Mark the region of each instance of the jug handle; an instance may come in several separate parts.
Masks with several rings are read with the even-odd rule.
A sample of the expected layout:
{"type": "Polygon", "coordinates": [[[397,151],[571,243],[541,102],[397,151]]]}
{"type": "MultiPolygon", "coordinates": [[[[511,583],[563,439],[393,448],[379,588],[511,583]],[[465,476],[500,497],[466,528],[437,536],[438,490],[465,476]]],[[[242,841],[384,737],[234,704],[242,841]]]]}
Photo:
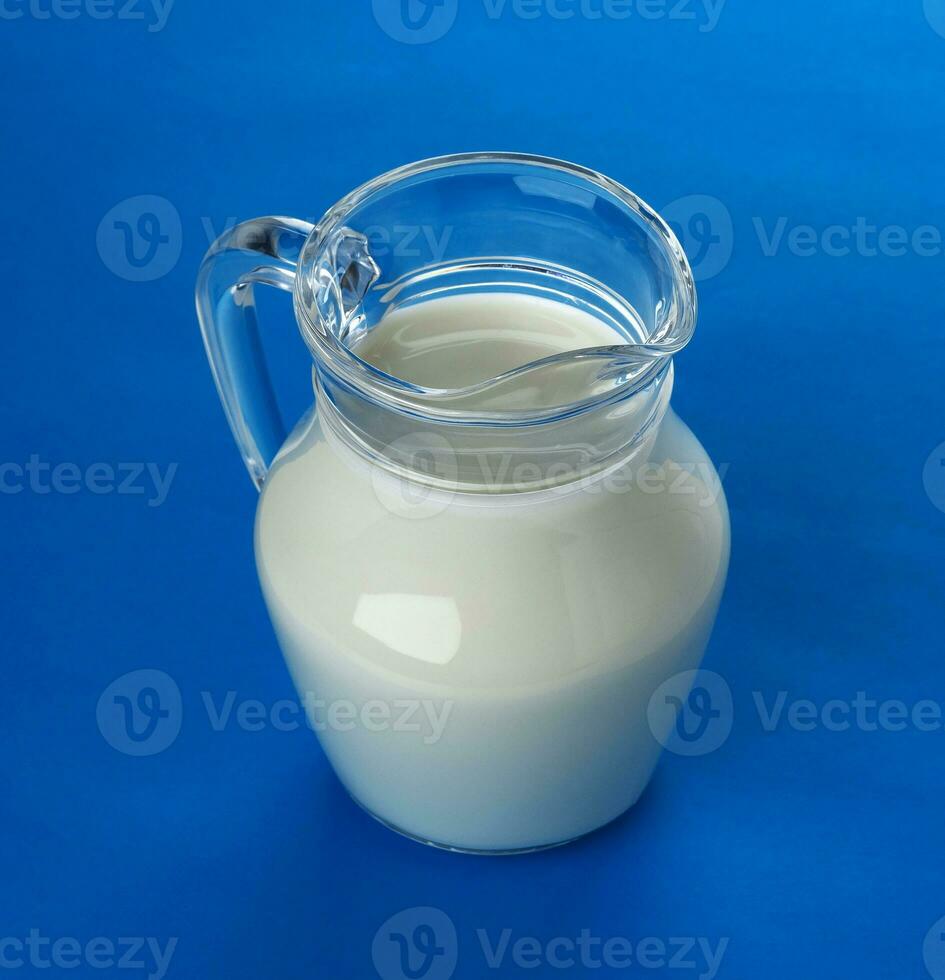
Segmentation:
{"type": "Polygon", "coordinates": [[[278,408],[259,335],[253,288],[259,282],[289,291],[294,289],[300,252],[315,226],[303,221],[284,217],[265,217],[239,224],[225,233],[210,247],[200,267],[196,289],[197,314],[210,366],[229,425],[257,490],[261,489],[273,459],[286,437],[286,430],[278,408]]]}

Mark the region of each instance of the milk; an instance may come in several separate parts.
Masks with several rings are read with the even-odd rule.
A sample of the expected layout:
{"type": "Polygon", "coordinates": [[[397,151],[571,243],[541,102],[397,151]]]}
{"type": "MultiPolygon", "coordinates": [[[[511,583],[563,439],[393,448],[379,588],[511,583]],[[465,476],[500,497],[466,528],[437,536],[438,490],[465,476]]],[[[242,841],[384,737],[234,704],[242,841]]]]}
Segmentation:
{"type": "MultiPolygon", "coordinates": [[[[699,665],[716,613],[728,563],[729,521],[715,470],[690,430],[670,410],[645,455],[551,492],[455,493],[419,487],[366,461],[312,410],[289,438],[266,480],[257,513],[256,554],[263,590],[286,660],[331,763],[353,798],[378,819],[418,839],[468,851],[514,851],[562,843],[615,819],[636,801],[652,773],[661,747],[646,723],[649,697],[666,678],[699,665]]],[[[472,385],[554,353],[628,342],[594,316],[562,303],[523,295],[476,293],[428,301],[391,314],[354,344],[358,356],[386,373],[428,388],[472,385]]]]}
{"type": "MultiPolygon", "coordinates": [[[[358,356],[384,372],[414,384],[432,388],[457,388],[478,384],[532,362],[564,352],[626,344],[627,340],[599,319],[586,312],[549,299],[514,293],[480,293],[452,296],[399,309],[386,316],[379,327],[366,334],[353,348],[358,356]]],[[[542,391],[543,398],[554,397],[554,392],[542,391]]]]}

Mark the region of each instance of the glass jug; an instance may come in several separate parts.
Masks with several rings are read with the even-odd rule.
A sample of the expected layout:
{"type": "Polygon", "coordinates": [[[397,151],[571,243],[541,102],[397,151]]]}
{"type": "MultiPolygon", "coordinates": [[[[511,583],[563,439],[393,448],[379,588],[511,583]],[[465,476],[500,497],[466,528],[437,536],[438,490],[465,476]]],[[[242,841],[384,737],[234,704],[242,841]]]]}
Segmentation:
{"type": "Polygon", "coordinates": [[[559,160],[491,152],[439,158],[407,166],[367,183],[330,209],[316,226],[289,218],[264,218],[235,226],[211,247],[200,270],[196,304],[211,368],[230,425],[260,497],[254,534],[258,573],[275,631],[309,719],[331,764],[355,801],[384,824],[417,840],[461,851],[509,853],[562,844],[616,819],[641,796],[675,719],[651,708],[668,681],[698,668],[716,615],[728,567],[729,519],[718,475],[698,441],[670,408],[674,356],[691,338],[696,318],[696,291],[684,253],[668,226],[637,196],[602,175],[559,160]],[[254,311],[253,287],[260,282],[293,292],[297,322],[313,358],[314,404],[287,438],[264,364],[254,311]]]}

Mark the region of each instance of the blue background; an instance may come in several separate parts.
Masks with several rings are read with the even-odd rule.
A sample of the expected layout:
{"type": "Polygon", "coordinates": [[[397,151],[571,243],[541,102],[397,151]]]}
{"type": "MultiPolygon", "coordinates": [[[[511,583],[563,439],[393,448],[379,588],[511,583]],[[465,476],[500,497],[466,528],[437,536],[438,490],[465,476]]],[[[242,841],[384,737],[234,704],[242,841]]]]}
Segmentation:
{"type": "MultiPolygon", "coordinates": [[[[0,20],[5,297],[0,368],[3,463],[153,463],[178,465],[165,503],[148,507],[149,494],[22,492],[0,494],[3,634],[0,937],[179,937],[168,977],[372,977],[374,932],[399,910],[431,905],[447,914],[458,932],[457,977],[563,975],[551,967],[486,969],[475,930],[534,937],[729,937],[719,977],[923,978],[923,941],[945,911],[945,732],[763,729],[751,692],[809,699],[945,700],[943,651],[945,390],[945,256],[900,255],[765,254],[755,226],[854,224],[945,227],[942,174],[945,92],[945,4],[915,0],[845,4],[728,0],[713,31],[702,16],[614,19],[490,16],[481,0],[463,0],[451,30],[433,43],[406,45],[382,29],[369,3],[176,3],[161,31],[140,20],[25,16],[0,20]],[[695,341],[678,359],[675,405],[726,473],[734,536],[730,580],[705,664],[732,686],[735,724],[723,747],[698,759],[666,754],[647,796],[624,820],[566,849],[514,859],[465,858],[421,847],[380,828],[348,801],[309,732],[212,730],[200,692],[273,703],[293,695],[256,583],[250,534],[256,500],[216,399],[193,315],[192,288],[199,259],[226,221],[276,213],[315,218],[353,186],[396,165],[442,152],[519,149],[578,161],[613,176],[659,208],[686,195],[711,196],[724,268],[700,283],[701,317],[695,341]],[[144,667],[166,672],[182,694],[183,728],[165,752],[138,759],[110,745],[95,721],[98,698],[115,678],[144,667]],[[135,282],[120,251],[96,243],[105,214],[140,194],[166,198],[160,258],[135,282]]],[[[284,294],[261,298],[269,350],[291,415],[301,412],[307,394],[305,357],[284,294]]],[[[576,975],[692,976],[699,970],[633,968],[576,975]]],[[[109,976],[84,962],[70,976],[109,976]]]]}

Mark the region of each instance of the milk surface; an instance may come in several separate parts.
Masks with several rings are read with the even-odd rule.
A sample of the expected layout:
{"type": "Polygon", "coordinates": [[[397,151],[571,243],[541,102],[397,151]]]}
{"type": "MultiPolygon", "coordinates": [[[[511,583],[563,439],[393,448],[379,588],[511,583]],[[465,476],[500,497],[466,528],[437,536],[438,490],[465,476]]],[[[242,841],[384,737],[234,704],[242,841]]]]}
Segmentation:
{"type": "MultiPolygon", "coordinates": [[[[331,434],[312,410],[288,439],[264,486],[257,517],[256,554],[263,590],[291,673],[314,718],[322,746],[347,789],[374,816],[419,839],[470,850],[510,851],[564,842],[616,818],[640,796],[660,750],[646,720],[649,695],[670,675],[698,666],[717,610],[728,561],[728,516],[715,471],[694,435],[669,411],[646,461],[637,460],[572,492],[495,495],[453,494],[436,508],[390,507],[393,494],[409,502],[417,488],[369,464],[331,434]],[[634,473],[645,461],[651,466],[647,489],[634,473]],[[342,723],[328,717],[332,705],[344,705],[342,723]],[[660,466],[666,475],[662,491],[653,489],[660,466]]],[[[388,374],[428,387],[451,388],[480,382],[549,354],[625,342],[602,322],[567,305],[520,295],[474,294],[432,301],[394,313],[358,342],[356,354],[388,374]]]]}
{"type": "Polygon", "coordinates": [[[486,381],[539,359],[570,351],[626,344],[626,338],[591,314],[552,300],[527,295],[483,293],[453,296],[394,311],[355,345],[355,353],[375,367],[402,380],[428,388],[460,388],[486,381]]]}

